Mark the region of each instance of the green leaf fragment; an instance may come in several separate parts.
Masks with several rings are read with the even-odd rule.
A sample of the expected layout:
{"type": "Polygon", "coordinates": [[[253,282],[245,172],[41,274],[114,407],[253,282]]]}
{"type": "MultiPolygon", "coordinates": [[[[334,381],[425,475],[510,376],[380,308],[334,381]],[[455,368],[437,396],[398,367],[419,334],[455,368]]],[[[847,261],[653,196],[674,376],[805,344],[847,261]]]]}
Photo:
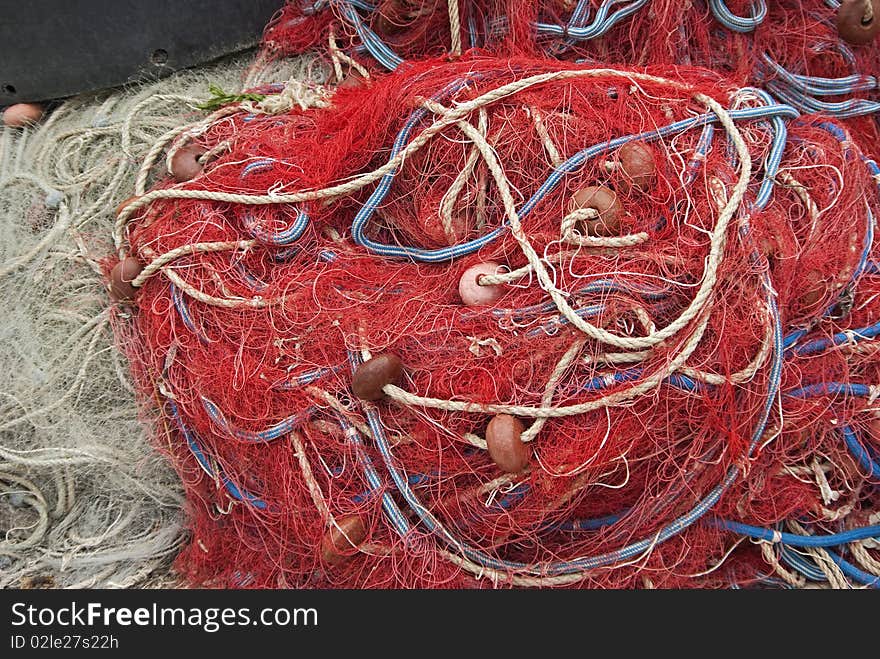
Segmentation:
{"type": "Polygon", "coordinates": [[[212,96],[208,100],[195,106],[202,110],[209,111],[216,110],[228,104],[246,101],[259,102],[265,99],[267,95],[253,93],[235,94],[229,94],[217,85],[209,84],[209,91],[212,96]]]}

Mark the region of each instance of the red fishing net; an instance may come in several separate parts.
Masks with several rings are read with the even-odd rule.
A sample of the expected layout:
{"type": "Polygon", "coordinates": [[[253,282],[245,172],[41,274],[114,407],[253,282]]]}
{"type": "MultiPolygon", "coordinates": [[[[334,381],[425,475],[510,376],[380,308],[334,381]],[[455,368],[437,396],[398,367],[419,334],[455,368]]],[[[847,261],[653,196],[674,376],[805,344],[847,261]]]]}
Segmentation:
{"type": "Polygon", "coordinates": [[[880,1],[868,0],[782,0],[771,2],[760,0],[586,0],[455,0],[383,0],[378,3],[290,1],[266,29],[263,55],[269,58],[318,50],[334,61],[336,78],[348,81],[367,75],[367,69],[392,69],[402,61],[476,49],[504,56],[517,54],[622,66],[675,65],[701,66],[715,71],[742,85],[763,85],[779,99],[809,113],[822,113],[845,119],[858,118],[849,127],[870,153],[880,139],[876,117],[880,107],[877,78],[880,73],[880,1]]]}
{"type": "Polygon", "coordinates": [[[702,1],[652,0],[546,0],[539,2],[519,0],[384,0],[378,2],[320,1],[289,2],[267,27],[263,46],[271,56],[297,54],[316,49],[350,53],[365,63],[383,66],[395,55],[408,60],[474,48],[563,58],[588,57],[609,62],[641,65],[660,64],[695,64],[746,76],[768,54],[795,73],[810,76],[836,78],[858,73],[873,75],[878,66],[872,1],[848,0],[842,10],[836,0],[780,0],[769,4],[761,0],[702,1]],[[860,16],[853,29],[851,15],[856,9],[860,16]]]}
{"type": "Polygon", "coordinates": [[[470,57],[414,63],[332,94],[327,107],[270,114],[230,105],[176,140],[170,161],[208,151],[192,179],[178,184],[167,176],[119,212],[119,256],[133,255],[134,304],[114,317],[120,344],[131,359],[145,413],[185,483],[193,535],[177,566],[192,584],[233,587],[460,587],[485,586],[719,587],[767,582],[780,558],[722,527],[728,519],[772,529],[793,518],[819,533],[835,533],[842,515],[869,524],[880,439],[872,410],[880,374],[871,340],[880,310],[873,220],[879,210],[875,168],[839,124],[807,115],[702,69],[662,67],[639,71],[524,58],[470,57]]]}

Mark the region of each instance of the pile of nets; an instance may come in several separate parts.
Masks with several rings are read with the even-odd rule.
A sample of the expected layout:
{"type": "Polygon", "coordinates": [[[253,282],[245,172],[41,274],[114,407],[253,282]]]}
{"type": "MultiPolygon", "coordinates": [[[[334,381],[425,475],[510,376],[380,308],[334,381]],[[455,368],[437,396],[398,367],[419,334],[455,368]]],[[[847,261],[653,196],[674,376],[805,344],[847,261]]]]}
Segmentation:
{"type": "Polygon", "coordinates": [[[278,62],[276,68],[248,71],[251,53],[152,83],[74,97],[54,104],[45,123],[22,129],[0,129],[0,363],[5,371],[0,389],[0,587],[136,587],[179,584],[169,565],[188,537],[179,478],[152,446],[152,417],[140,415],[125,360],[115,347],[101,261],[110,250],[115,208],[134,187],[139,164],[160,136],[203,113],[198,108],[210,84],[232,91],[263,79],[306,78],[311,62],[278,62]]]}
{"type": "Polygon", "coordinates": [[[256,86],[247,98],[164,135],[146,155],[131,198],[119,207],[113,233],[116,254],[102,263],[115,300],[110,320],[131,365],[140,400],[186,489],[193,538],[176,562],[190,584],[229,587],[478,587],[484,585],[607,587],[739,587],[828,581],[833,585],[874,583],[878,572],[876,486],[880,481],[880,423],[875,412],[880,370],[873,339],[880,328],[880,283],[874,235],[880,171],[842,125],[700,68],[663,66],[637,69],[513,56],[471,55],[415,62],[338,90],[304,85],[256,86]]]}

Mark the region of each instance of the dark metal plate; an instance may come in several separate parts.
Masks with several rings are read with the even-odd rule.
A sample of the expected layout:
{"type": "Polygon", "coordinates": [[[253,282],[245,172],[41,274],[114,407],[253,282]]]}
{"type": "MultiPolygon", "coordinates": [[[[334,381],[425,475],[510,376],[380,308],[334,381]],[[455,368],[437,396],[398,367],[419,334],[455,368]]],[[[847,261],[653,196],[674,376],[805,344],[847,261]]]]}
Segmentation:
{"type": "Polygon", "coordinates": [[[129,82],[153,79],[257,44],[268,21],[283,4],[283,0],[62,0],[0,0],[0,105],[58,98],[82,92],[112,87],[129,82]]]}

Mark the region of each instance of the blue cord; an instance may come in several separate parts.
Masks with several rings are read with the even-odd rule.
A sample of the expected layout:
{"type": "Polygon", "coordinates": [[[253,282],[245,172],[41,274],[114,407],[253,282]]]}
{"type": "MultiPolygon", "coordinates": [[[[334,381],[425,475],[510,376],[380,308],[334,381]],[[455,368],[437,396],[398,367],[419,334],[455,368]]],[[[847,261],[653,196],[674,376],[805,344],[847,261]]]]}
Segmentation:
{"type": "MultiPolygon", "coordinates": [[[[167,403],[171,411],[172,416],[179,430],[184,437],[190,450],[204,471],[212,478],[217,477],[199,444],[198,439],[194,432],[185,425],[180,415],[176,404],[172,400],[168,399],[167,403]]],[[[246,491],[241,489],[219,468],[219,480],[232,497],[237,500],[251,504],[258,509],[263,510],[267,508],[266,502],[246,491]]]]}
{"type": "Polygon", "coordinates": [[[260,431],[248,431],[235,428],[226,418],[218,406],[203,395],[201,398],[202,406],[216,425],[232,437],[241,441],[256,443],[273,441],[287,434],[298,427],[315,413],[317,407],[309,407],[305,410],[284,419],[267,429],[260,431]]]}
{"type": "Polygon", "coordinates": [[[865,397],[870,397],[872,393],[871,387],[867,385],[854,383],[826,382],[824,383],[817,383],[808,385],[784,392],[783,396],[791,398],[810,398],[829,395],[835,395],[865,397]]]}
{"type": "Polygon", "coordinates": [[[872,458],[870,451],[861,443],[853,430],[848,426],[844,426],[841,430],[846,444],[851,453],[856,459],[861,467],[868,472],[868,477],[874,479],[880,480],[880,464],[872,458]]]}
{"type": "Polygon", "coordinates": [[[837,554],[831,551],[825,550],[828,556],[841,570],[845,575],[857,582],[875,589],[880,589],[880,577],[872,575],[863,571],[845,560],[837,554]]]}
{"type": "Polygon", "coordinates": [[[712,12],[720,23],[729,29],[741,33],[745,33],[753,31],[761,24],[766,17],[767,13],[767,8],[765,0],[753,0],[751,8],[751,17],[743,17],[735,15],[726,5],[723,0],[709,0],[709,6],[712,12]]]}
{"type": "Polygon", "coordinates": [[[780,559],[787,565],[812,581],[822,582],[827,581],[827,576],[823,570],[818,567],[815,563],[795,551],[787,545],[780,545],[780,559]]]}
{"type": "MultiPolygon", "coordinates": [[[[631,0],[628,5],[613,12],[611,10],[612,6],[626,0],[605,0],[599,8],[593,21],[588,25],[581,25],[575,24],[574,15],[567,25],[550,24],[537,22],[532,26],[539,36],[552,36],[566,38],[575,41],[584,41],[596,38],[603,35],[615,25],[621,21],[634,14],[640,9],[647,4],[648,0],[631,0]]],[[[581,23],[585,21],[585,17],[576,21],[581,23]]],[[[587,5],[588,3],[582,2],[578,5],[587,5]]]]}
{"type": "Polygon", "coordinates": [[[875,525],[853,529],[840,533],[818,536],[803,536],[745,524],[738,522],[713,517],[708,523],[717,528],[758,539],[776,543],[781,543],[794,547],[832,547],[870,538],[880,538],[880,525],[875,525]]]}
{"type": "Polygon", "coordinates": [[[252,236],[257,240],[265,244],[279,246],[288,246],[297,241],[305,232],[309,224],[309,217],[303,210],[297,210],[297,218],[288,228],[277,231],[270,231],[262,228],[258,219],[250,212],[246,212],[242,214],[242,221],[245,227],[252,236]]]}
{"type": "Polygon", "coordinates": [[[814,339],[786,351],[786,356],[796,355],[797,356],[803,356],[817,354],[831,347],[852,343],[858,343],[865,340],[876,338],[880,333],[880,320],[873,325],[837,333],[830,338],[814,339]]]}
{"type": "Polygon", "coordinates": [[[206,344],[210,342],[208,338],[200,328],[196,327],[195,323],[190,312],[188,303],[181,290],[173,284],[170,284],[170,293],[172,302],[177,312],[185,326],[198,338],[201,343],[206,344]]]}

